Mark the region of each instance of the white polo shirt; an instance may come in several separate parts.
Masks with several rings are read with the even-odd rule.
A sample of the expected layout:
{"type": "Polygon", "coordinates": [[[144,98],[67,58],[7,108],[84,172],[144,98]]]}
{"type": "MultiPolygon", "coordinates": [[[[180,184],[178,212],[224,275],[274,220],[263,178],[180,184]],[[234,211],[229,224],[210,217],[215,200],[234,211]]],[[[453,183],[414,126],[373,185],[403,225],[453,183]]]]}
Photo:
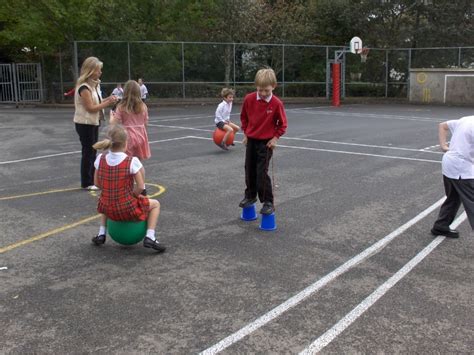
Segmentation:
{"type": "Polygon", "coordinates": [[[141,86],[140,84],[140,89],[141,97],[142,99],[146,99],[148,95],[148,91],[146,86],[143,83],[141,86]]]}
{"type": "Polygon", "coordinates": [[[444,155],[442,161],[442,171],[444,176],[453,179],[474,179],[474,116],[467,116],[460,119],[447,121],[447,124],[451,133],[451,138],[448,151],[444,155]]]}
{"type": "MultiPolygon", "coordinates": [[[[108,152],[105,157],[106,161],[109,166],[115,166],[119,165],[122,161],[124,161],[127,156],[125,153],[121,152],[108,152]]],[[[130,174],[135,175],[143,166],[139,159],[137,157],[133,157],[130,166],[130,174]]],[[[98,169],[102,155],[102,153],[97,156],[97,157],[94,163],[95,168],[98,169]]]]}
{"type": "Polygon", "coordinates": [[[216,124],[221,121],[226,122],[226,121],[230,121],[230,116],[232,108],[232,102],[227,103],[224,99],[218,106],[216,110],[215,117],[215,122],[216,124]]]}

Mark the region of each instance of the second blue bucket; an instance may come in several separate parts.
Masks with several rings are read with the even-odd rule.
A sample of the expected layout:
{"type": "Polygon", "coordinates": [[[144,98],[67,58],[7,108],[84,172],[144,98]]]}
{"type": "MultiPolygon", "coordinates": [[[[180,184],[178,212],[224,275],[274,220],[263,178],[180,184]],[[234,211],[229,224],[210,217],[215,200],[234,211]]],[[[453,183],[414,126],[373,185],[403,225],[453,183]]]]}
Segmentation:
{"type": "Polygon", "coordinates": [[[253,204],[252,206],[246,207],[242,209],[241,217],[240,218],[245,221],[252,221],[257,219],[258,218],[256,210],[256,204],[253,204]]]}
{"type": "Polygon", "coordinates": [[[265,215],[267,214],[262,214],[261,222],[260,225],[260,229],[266,231],[271,231],[276,230],[276,226],[275,213],[271,213],[273,214],[265,215]]]}

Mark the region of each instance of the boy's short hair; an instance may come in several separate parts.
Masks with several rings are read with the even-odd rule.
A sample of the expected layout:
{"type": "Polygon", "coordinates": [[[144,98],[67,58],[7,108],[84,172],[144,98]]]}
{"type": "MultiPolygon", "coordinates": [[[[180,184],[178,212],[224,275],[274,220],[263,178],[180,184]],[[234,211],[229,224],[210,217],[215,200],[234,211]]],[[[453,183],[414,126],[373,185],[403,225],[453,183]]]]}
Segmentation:
{"type": "Polygon", "coordinates": [[[270,85],[274,87],[275,86],[277,85],[277,81],[275,73],[273,69],[269,68],[263,68],[265,69],[261,69],[256,73],[255,80],[255,85],[261,87],[265,87],[270,85]]]}
{"type": "Polygon", "coordinates": [[[221,97],[224,98],[230,95],[235,95],[235,91],[233,89],[229,88],[223,88],[221,91],[221,97]]]}

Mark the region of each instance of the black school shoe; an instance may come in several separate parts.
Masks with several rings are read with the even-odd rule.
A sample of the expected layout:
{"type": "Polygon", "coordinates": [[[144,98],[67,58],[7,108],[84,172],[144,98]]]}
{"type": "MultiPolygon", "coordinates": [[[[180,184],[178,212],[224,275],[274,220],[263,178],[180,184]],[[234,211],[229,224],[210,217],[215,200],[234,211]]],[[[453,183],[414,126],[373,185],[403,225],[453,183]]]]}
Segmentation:
{"type": "Polygon", "coordinates": [[[255,198],[245,198],[239,203],[239,207],[244,208],[245,208],[249,207],[255,203],[256,203],[257,199],[255,198]]]}
{"type": "Polygon", "coordinates": [[[160,243],[156,240],[153,241],[153,240],[147,237],[145,237],[143,241],[143,246],[146,248],[151,248],[155,250],[159,253],[163,252],[167,249],[166,248],[164,245],[160,243]]]}
{"type": "Polygon", "coordinates": [[[460,233],[456,230],[450,229],[441,229],[434,227],[431,229],[431,233],[436,236],[444,236],[448,238],[459,238],[460,233]]]}
{"type": "Polygon", "coordinates": [[[268,215],[272,214],[275,210],[273,204],[270,202],[264,202],[259,214],[268,215]]]}
{"type": "Polygon", "coordinates": [[[103,235],[98,235],[92,238],[92,242],[96,245],[101,245],[105,243],[106,239],[106,235],[102,234],[103,235]]]}
{"type": "Polygon", "coordinates": [[[147,196],[147,192],[146,187],[145,190],[144,188],[140,194],[143,196],[147,196]]]}

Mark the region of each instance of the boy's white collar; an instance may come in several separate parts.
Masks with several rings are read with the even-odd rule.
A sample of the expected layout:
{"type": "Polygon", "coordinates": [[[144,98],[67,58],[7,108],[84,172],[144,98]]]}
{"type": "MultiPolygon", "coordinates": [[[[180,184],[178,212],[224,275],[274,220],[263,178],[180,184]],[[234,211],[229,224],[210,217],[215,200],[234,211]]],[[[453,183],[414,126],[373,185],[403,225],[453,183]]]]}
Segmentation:
{"type": "Polygon", "coordinates": [[[273,94],[272,93],[266,98],[265,99],[261,98],[259,94],[258,93],[257,91],[257,101],[259,100],[263,100],[267,102],[268,104],[272,98],[273,94]]]}

